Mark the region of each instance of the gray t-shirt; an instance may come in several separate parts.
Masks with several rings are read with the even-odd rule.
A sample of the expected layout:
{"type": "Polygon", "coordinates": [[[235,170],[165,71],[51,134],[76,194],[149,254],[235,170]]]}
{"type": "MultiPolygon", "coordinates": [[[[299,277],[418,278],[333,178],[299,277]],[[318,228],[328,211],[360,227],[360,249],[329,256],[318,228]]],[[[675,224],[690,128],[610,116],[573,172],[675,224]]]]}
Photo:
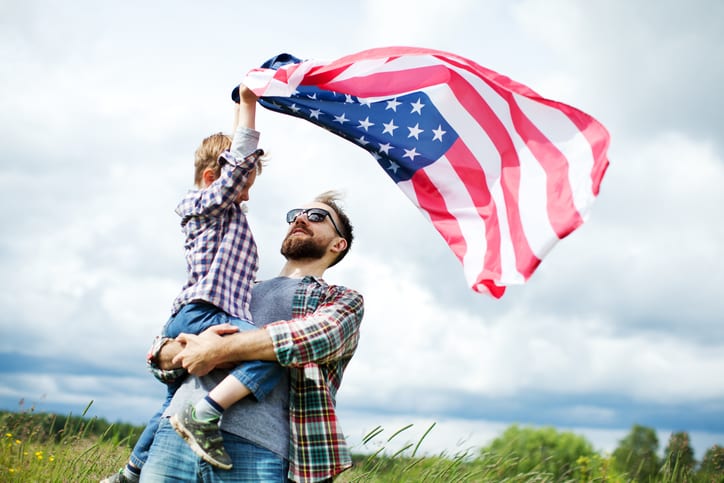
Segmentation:
{"type": "MultiPolygon", "coordinates": [[[[285,370],[279,383],[262,401],[257,401],[252,397],[244,398],[225,411],[221,423],[221,429],[246,439],[283,457],[288,460],[289,424],[288,408],[289,404],[289,384],[288,371],[285,370]]],[[[278,320],[290,320],[292,316],[292,302],[294,293],[301,279],[278,277],[259,283],[253,288],[250,309],[254,323],[258,328],[278,320]]],[[[167,417],[180,411],[186,401],[197,402],[227,375],[226,371],[217,370],[201,378],[194,376],[188,377],[177,391],[163,416],[167,417]]]]}

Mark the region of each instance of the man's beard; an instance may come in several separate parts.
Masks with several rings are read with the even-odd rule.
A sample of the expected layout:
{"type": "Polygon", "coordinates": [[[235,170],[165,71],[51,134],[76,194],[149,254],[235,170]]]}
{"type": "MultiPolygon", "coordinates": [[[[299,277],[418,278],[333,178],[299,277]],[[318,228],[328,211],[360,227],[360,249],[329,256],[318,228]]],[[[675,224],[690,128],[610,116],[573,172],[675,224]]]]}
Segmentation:
{"type": "Polygon", "coordinates": [[[296,236],[292,237],[286,237],[282,244],[281,253],[285,258],[293,260],[306,259],[321,259],[326,253],[326,246],[310,237],[300,237],[296,236]]]}

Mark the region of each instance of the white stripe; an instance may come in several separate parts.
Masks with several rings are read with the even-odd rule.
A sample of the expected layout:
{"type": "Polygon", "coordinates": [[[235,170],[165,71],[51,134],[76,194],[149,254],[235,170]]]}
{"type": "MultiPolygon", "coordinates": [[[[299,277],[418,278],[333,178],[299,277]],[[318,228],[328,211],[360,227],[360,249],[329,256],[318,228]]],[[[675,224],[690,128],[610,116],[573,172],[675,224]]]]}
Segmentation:
{"type": "MultiPolygon", "coordinates": [[[[517,269],[511,236],[508,222],[506,205],[500,180],[501,174],[501,161],[500,154],[486,133],[464,107],[459,104],[448,87],[440,86],[426,91],[438,109],[448,122],[458,133],[483,169],[487,185],[494,200],[500,227],[501,241],[501,274],[500,283],[508,283],[515,284],[524,283],[525,279],[517,269]]],[[[476,180],[465,180],[473,184],[476,180]]],[[[493,92],[491,96],[498,96],[493,92]]]]}
{"type": "Polygon", "coordinates": [[[583,218],[588,211],[596,197],[593,193],[591,174],[594,164],[592,148],[585,137],[565,114],[556,109],[523,97],[516,95],[516,99],[521,109],[531,121],[533,121],[545,136],[554,143],[567,159],[569,170],[568,179],[572,190],[574,205],[583,218]]]}
{"type": "Polygon", "coordinates": [[[523,232],[532,252],[541,260],[558,240],[556,233],[548,217],[547,206],[547,177],[545,171],[515,129],[510,112],[510,107],[507,101],[501,97],[486,83],[478,77],[464,70],[457,71],[479,92],[494,112],[507,131],[512,141],[520,162],[520,184],[518,192],[519,198],[518,204],[523,232]]]}
{"type": "Polygon", "coordinates": [[[464,183],[451,165],[448,158],[444,157],[424,168],[423,170],[435,185],[445,201],[447,209],[457,221],[462,235],[465,240],[467,249],[463,256],[462,263],[467,283],[472,286],[477,282],[484,264],[487,247],[486,232],[486,223],[479,215],[464,183]],[[444,184],[438,184],[441,179],[444,184]]]}

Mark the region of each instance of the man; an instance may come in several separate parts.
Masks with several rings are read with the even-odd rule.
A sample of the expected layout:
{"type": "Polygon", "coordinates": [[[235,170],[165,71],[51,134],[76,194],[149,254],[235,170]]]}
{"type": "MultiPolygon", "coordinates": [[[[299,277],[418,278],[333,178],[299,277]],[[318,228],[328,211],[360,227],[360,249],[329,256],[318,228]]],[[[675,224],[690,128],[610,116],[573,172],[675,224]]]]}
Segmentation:
{"type": "Polygon", "coordinates": [[[335,398],[345,368],[356,350],[363,311],[363,300],[360,294],[344,287],[328,285],[322,280],[325,270],[340,261],[351,247],[353,236],[349,219],[337,204],[334,193],[324,193],[302,208],[292,210],[286,215],[290,227],[280,250],[287,260],[278,277],[258,284],[252,293],[251,312],[256,326],[267,324],[260,330],[235,333],[233,327],[226,325],[212,327],[198,336],[187,334],[160,346],[152,360],[164,370],[183,365],[194,377],[188,378],[177,392],[164,417],[175,413],[185,400],[193,400],[214,385],[225,372],[212,369],[246,360],[272,360],[287,368],[288,379],[283,380],[263,401],[243,400],[226,410],[222,422],[223,444],[234,462],[231,471],[215,468],[198,458],[164,419],[160,425],[141,475],[141,482],[174,480],[189,481],[285,481],[287,477],[297,482],[330,481],[337,474],[351,466],[351,456],[335,414],[335,398]]]}

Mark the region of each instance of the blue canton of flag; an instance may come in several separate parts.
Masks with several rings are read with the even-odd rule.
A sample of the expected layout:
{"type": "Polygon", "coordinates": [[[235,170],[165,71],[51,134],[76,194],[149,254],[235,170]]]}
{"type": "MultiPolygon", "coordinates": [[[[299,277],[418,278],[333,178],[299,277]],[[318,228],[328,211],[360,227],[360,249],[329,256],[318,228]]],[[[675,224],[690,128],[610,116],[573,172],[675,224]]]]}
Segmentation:
{"type": "Polygon", "coordinates": [[[308,120],[358,145],[371,153],[381,166],[396,183],[409,180],[417,170],[427,166],[439,159],[459,136],[440,113],[426,94],[421,92],[373,102],[346,94],[335,93],[308,86],[299,86],[292,97],[266,97],[259,100],[265,108],[308,120]]]}

